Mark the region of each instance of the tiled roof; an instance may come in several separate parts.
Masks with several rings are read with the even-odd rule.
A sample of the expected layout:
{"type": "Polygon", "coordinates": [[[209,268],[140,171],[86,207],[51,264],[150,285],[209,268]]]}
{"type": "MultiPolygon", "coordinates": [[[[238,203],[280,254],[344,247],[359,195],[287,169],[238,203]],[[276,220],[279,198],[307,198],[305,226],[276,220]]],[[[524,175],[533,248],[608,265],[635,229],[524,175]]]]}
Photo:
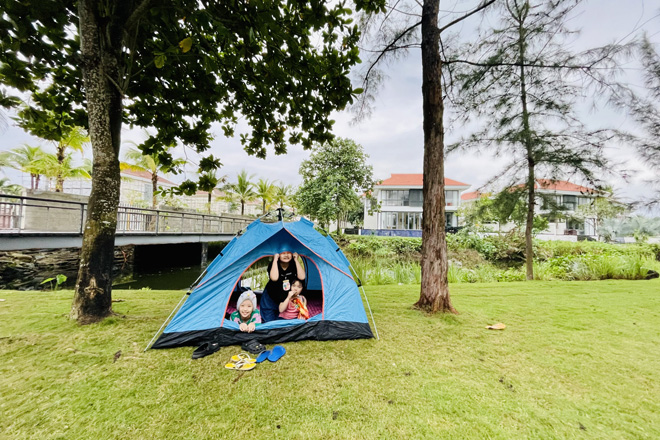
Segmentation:
{"type": "MultiPolygon", "coordinates": [[[[536,179],[535,189],[540,190],[556,191],[575,192],[583,193],[583,194],[596,192],[596,190],[566,181],[556,181],[548,179],[536,179]]],[[[476,199],[485,194],[478,191],[462,193],[461,200],[467,201],[476,199]]],[[[520,188],[524,187],[524,184],[520,184],[511,188],[520,188]]]]}
{"type": "Polygon", "coordinates": [[[474,191],[472,192],[467,192],[462,194],[461,196],[461,200],[472,200],[481,197],[482,193],[478,191],[474,191]]]}
{"type": "MultiPolygon", "coordinates": [[[[143,178],[149,180],[152,178],[152,173],[145,171],[130,170],[122,170],[121,173],[123,175],[143,178]]],[[[158,182],[161,183],[175,186],[177,184],[159,176],[158,177],[158,182]]]]}
{"type": "Polygon", "coordinates": [[[539,189],[559,191],[577,192],[584,193],[591,193],[596,191],[593,189],[589,188],[566,181],[545,179],[536,179],[535,189],[539,189]]]}
{"type": "MultiPolygon", "coordinates": [[[[380,186],[423,186],[423,174],[391,174],[390,178],[383,180],[380,186]]],[[[451,179],[445,177],[445,185],[448,186],[470,186],[470,185],[451,179]]]]}

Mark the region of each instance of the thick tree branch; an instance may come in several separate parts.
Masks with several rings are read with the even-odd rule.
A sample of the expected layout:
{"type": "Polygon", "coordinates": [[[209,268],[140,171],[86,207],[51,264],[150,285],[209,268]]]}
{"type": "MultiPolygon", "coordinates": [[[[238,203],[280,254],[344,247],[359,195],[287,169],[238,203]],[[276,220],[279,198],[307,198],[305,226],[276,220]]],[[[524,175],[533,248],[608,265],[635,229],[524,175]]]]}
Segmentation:
{"type": "Polygon", "coordinates": [[[497,0],[487,0],[479,6],[473,10],[454,20],[449,23],[441,28],[439,28],[438,33],[442,33],[445,30],[471,16],[484,9],[495,2],[497,0]]]}
{"type": "Polygon", "coordinates": [[[124,28],[127,33],[131,33],[137,25],[139,21],[147,12],[153,0],[143,0],[133,11],[125,23],[124,28]]]}

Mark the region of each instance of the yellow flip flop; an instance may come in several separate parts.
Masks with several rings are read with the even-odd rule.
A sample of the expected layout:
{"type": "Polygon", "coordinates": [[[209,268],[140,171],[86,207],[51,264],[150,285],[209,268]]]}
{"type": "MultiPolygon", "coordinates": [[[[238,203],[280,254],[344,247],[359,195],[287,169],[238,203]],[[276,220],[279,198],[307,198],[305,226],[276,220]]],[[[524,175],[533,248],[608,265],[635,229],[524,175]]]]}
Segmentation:
{"type": "Polygon", "coordinates": [[[244,353],[240,353],[242,354],[232,356],[231,361],[225,365],[225,368],[230,369],[236,370],[247,371],[252,369],[256,367],[256,360],[251,358],[248,354],[244,353]]]}
{"type": "Polygon", "coordinates": [[[255,368],[257,363],[253,362],[247,362],[239,361],[237,362],[232,362],[225,364],[225,368],[234,370],[247,371],[255,368]]]}
{"type": "Polygon", "coordinates": [[[250,362],[252,363],[245,363],[241,365],[239,366],[241,367],[236,368],[237,370],[246,371],[254,369],[256,367],[256,363],[254,362],[250,362]]]}
{"type": "Polygon", "coordinates": [[[241,354],[234,355],[231,357],[231,361],[234,362],[244,361],[247,362],[256,362],[256,360],[251,357],[248,353],[239,353],[241,354]]]}

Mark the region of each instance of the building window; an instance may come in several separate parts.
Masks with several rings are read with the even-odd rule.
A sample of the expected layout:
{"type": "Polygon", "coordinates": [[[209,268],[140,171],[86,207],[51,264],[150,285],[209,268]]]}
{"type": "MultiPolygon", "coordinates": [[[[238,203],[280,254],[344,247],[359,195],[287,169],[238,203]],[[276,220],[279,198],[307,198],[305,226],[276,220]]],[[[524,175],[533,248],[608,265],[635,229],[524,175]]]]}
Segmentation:
{"type": "Polygon", "coordinates": [[[382,229],[416,230],[421,230],[422,226],[422,213],[402,212],[382,212],[382,229]]]}
{"type": "Polygon", "coordinates": [[[142,194],[143,192],[143,198],[145,201],[149,201],[152,197],[152,189],[150,184],[143,184],[143,189],[142,194]]]}
{"type": "Polygon", "coordinates": [[[382,193],[382,206],[409,206],[409,190],[384,190],[382,193]]]}
{"type": "Polygon", "coordinates": [[[456,218],[456,217],[453,212],[446,212],[445,214],[446,218],[446,222],[445,227],[451,227],[456,226],[454,222],[456,218]]]}
{"type": "Polygon", "coordinates": [[[587,205],[591,204],[592,203],[592,199],[593,198],[580,196],[579,198],[578,196],[578,206],[587,205]]]}
{"type": "Polygon", "coordinates": [[[563,205],[566,210],[571,211],[575,211],[577,208],[577,196],[573,195],[564,195],[563,198],[563,205]]]}
{"type": "Polygon", "coordinates": [[[422,207],[423,205],[423,191],[420,189],[411,189],[409,192],[409,206],[414,207],[422,207]]]}
{"type": "Polygon", "coordinates": [[[456,190],[446,190],[445,193],[445,200],[446,206],[458,206],[458,191],[456,190]]]}
{"type": "Polygon", "coordinates": [[[566,224],[566,228],[569,230],[573,230],[577,231],[577,233],[581,235],[584,234],[584,222],[573,219],[568,219],[566,224]]]}

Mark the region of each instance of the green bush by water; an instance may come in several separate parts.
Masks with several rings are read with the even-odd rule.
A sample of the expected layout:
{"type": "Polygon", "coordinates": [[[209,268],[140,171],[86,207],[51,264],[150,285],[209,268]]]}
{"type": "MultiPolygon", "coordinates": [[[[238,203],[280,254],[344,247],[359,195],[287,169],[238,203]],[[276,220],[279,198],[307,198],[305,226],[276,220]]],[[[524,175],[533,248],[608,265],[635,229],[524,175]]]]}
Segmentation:
{"type": "MultiPolygon", "coordinates": [[[[635,280],[644,279],[650,270],[660,271],[660,245],[618,245],[595,242],[567,242],[534,240],[535,257],[534,272],[537,280],[590,280],[623,279],[635,280]]],[[[473,233],[462,231],[447,236],[449,262],[448,279],[450,283],[469,283],[522,281],[526,279],[524,267],[524,240],[522,236],[514,234],[481,237],[473,233]]],[[[419,283],[421,279],[421,269],[419,263],[421,248],[421,239],[415,238],[366,236],[346,238],[339,240],[363,284],[370,285],[419,283]]]]}

